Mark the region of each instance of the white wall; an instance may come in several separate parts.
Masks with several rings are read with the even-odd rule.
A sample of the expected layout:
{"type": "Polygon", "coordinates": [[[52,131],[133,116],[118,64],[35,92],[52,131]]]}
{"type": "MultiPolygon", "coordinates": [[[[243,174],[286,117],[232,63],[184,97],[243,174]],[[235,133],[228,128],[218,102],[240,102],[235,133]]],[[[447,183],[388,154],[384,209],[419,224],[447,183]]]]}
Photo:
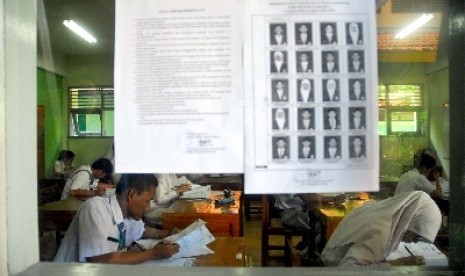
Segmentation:
{"type": "Polygon", "coordinates": [[[0,275],[16,274],[39,261],[37,206],[37,194],[36,189],[37,177],[36,170],[37,166],[36,149],[36,59],[36,0],[6,0],[0,2],[1,13],[0,18],[4,27],[0,28],[0,36],[5,48],[0,50],[0,114],[0,205],[1,209],[0,224],[1,261],[0,275]]]}

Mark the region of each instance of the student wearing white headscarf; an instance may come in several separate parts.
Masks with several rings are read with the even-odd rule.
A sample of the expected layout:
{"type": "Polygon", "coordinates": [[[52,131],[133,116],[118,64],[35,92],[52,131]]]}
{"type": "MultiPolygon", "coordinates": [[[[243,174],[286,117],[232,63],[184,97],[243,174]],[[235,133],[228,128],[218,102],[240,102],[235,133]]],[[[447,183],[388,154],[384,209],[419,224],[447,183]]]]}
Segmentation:
{"type": "MultiPolygon", "coordinates": [[[[415,234],[430,242],[434,241],[441,224],[441,214],[437,206],[428,194],[420,191],[417,191],[398,195],[394,197],[379,201],[369,202],[349,213],[339,224],[326,245],[321,256],[323,263],[327,266],[350,265],[373,265],[383,263],[387,263],[386,258],[389,254],[397,249],[403,237],[415,234]]],[[[418,264],[419,258],[409,258],[405,261],[412,261],[412,263],[407,262],[402,264],[418,264]]],[[[397,264],[402,262],[393,262],[397,264]]]]}
{"type": "Polygon", "coordinates": [[[273,73],[287,73],[287,65],[285,59],[286,61],[286,56],[284,52],[280,51],[274,51],[276,52],[272,52],[271,71],[273,73]]]}
{"type": "Polygon", "coordinates": [[[308,79],[302,79],[300,82],[298,98],[298,101],[303,102],[308,102],[313,101],[312,85],[310,80],[308,79]]]}
{"type": "Polygon", "coordinates": [[[274,112],[273,129],[278,130],[286,130],[288,129],[287,112],[287,108],[286,111],[282,108],[277,108],[274,112]]]}

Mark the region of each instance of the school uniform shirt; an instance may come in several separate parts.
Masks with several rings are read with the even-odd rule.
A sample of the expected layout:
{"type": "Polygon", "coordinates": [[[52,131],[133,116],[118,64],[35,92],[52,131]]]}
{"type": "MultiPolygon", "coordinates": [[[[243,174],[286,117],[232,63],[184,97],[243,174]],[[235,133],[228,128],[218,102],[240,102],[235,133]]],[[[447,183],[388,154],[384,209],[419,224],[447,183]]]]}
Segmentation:
{"type": "Polygon", "coordinates": [[[106,197],[92,197],[84,202],[78,211],[70,225],[55,257],[54,262],[87,262],[87,258],[101,255],[117,251],[126,247],[133,242],[141,238],[144,231],[144,224],[142,220],[136,221],[129,218],[124,219],[121,208],[118,202],[115,193],[106,197]],[[125,243],[120,245],[124,239],[125,243]]]}
{"type": "Polygon", "coordinates": [[[431,242],[434,241],[441,224],[442,218],[440,211],[435,203],[428,194],[418,191],[402,194],[384,200],[368,202],[352,211],[339,223],[326,245],[321,255],[321,259],[325,266],[332,266],[347,265],[351,266],[360,265],[374,265],[386,262],[386,257],[398,248],[400,242],[406,231],[409,230],[431,242]]]}
{"type": "Polygon", "coordinates": [[[185,184],[191,184],[193,183],[184,176],[179,178],[174,174],[159,174],[155,177],[157,177],[159,183],[158,184],[156,197],[157,205],[161,206],[165,206],[170,205],[172,201],[178,197],[177,192],[173,188],[180,185],[185,184]]]}
{"type": "Polygon", "coordinates": [[[416,191],[423,191],[429,194],[436,189],[435,185],[431,184],[431,182],[415,168],[401,175],[395,190],[395,195],[407,192],[416,191]]]}
{"type": "Polygon", "coordinates": [[[92,174],[92,170],[90,165],[83,165],[77,169],[73,175],[66,181],[63,191],[61,199],[67,199],[71,190],[75,190],[80,189],[85,190],[89,190],[92,188],[96,188],[99,180],[94,178],[92,174]]]}

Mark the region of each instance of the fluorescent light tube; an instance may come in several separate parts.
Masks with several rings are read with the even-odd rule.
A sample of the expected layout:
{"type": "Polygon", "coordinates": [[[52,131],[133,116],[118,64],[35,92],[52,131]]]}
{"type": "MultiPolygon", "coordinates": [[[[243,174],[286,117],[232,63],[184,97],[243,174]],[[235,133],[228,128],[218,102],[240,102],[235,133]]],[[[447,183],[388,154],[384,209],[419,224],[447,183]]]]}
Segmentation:
{"type": "Polygon", "coordinates": [[[79,36],[85,40],[89,43],[97,43],[97,39],[94,37],[79,25],[72,20],[65,20],[64,19],[63,24],[79,36]]]}
{"type": "Polygon", "coordinates": [[[395,38],[397,39],[401,39],[405,37],[429,21],[434,17],[433,14],[424,14],[418,18],[403,29],[398,33],[396,34],[395,38]]]}

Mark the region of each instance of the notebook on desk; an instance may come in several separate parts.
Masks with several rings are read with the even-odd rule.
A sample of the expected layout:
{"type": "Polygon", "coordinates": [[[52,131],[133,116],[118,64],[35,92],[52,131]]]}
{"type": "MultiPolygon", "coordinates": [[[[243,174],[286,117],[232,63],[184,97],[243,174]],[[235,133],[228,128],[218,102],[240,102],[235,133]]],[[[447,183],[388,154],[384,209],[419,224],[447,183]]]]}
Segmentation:
{"type": "Polygon", "coordinates": [[[182,199],[206,199],[210,198],[210,196],[211,190],[210,185],[204,186],[196,184],[192,184],[191,186],[191,190],[185,192],[179,197],[182,199]]]}
{"type": "Polygon", "coordinates": [[[391,253],[386,259],[389,260],[394,260],[402,257],[417,256],[424,256],[425,266],[448,266],[448,260],[447,256],[438,249],[434,244],[430,243],[421,242],[413,243],[409,243],[401,242],[397,250],[391,253]]]}

